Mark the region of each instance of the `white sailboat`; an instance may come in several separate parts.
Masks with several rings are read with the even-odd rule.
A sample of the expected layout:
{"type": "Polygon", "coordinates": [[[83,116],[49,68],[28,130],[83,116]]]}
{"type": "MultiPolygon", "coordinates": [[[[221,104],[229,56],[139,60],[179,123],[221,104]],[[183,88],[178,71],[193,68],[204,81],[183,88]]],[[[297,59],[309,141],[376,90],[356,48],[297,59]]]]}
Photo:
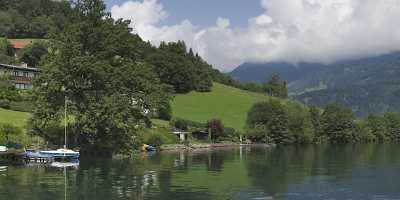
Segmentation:
{"type": "Polygon", "coordinates": [[[55,150],[45,151],[39,151],[39,154],[58,159],[68,159],[66,158],[75,159],[79,159],[80,153],[69,149],[67,147],[67,104],[67,99],[65,96],[64,115],[64,148],[55,150]]]}

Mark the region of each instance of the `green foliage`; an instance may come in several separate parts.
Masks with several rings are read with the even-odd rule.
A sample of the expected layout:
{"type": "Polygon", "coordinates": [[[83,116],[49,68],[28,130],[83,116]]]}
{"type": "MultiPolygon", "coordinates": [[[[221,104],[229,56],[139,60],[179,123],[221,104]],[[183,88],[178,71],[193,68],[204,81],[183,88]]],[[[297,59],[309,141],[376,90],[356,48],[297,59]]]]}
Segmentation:
{"type": "Polygon", "coordinates": [[[386,113],[384,116],[386,127],[386,134],[392,139],[396,139],[396,140],[400,139],[400,117],[399,113],[395,113],[389,112],[391,113],[386,113]]]}
{"type": "Polygon", "coordinates": [[[10,124],[0,124],[0,144],[7,144],[10,142],[19,142],[14,139],[18,137],[18,136],[22,134],[22,130],[20,128],[10,124]]]}
{"type": "Polygon", "coordinates": [[[250,132],[249,136],[256,140],[262,139],[267,142],[270,140],[277,144],[283,144],[290,143],[294,142],[294,138],[292,134],[289,129],[289,118],[284,105],[277,100],[271,99],[271,100],[264,102],[255,103],[248,113],[247,118],[247,128],[250,132]]]}
{"type": "Polygon", "coordinates": [[[62,30],[69,21],[71,12],[69,1],[36,0],[5,0],[3,5],[0,6],[0,37],[19,38],[42,38],[52,31],[57,30],[62,30]]]}
{"type": "Polygon", "coordinates": [[[142,133],[143,142],[144,144],[148,144],[157,147],[159,147],[164,144],[175,144],[179,143],[179,139],[167,129],[144,129],[142,133]]]}
{"type": "Polygon", "coordinates": [[[285,106],[286,112],[288,116],[289,122],[288,121],[289,129],[292,136],[293,134],[294,140],[298,143],[309,143],[313,141],[315,137],[315,131],[314,127],[313,120],[311,117],[311,113],[309,112],[309,108],[302,104],[297,102],[288,101],[285,106]]]}
{"type": "Polygon", "coordinates": [[[323,113],[321,118],[322,128],[323,134],[327,136],[333,142],[345,143],[350,142],[353,140],[355,124],[354,123],[355,117],[352,110],[333,103],[328,105],[325,109],[323,113]]]}
{"type": "Polygon", "coordinates": [[[286,81],[282,81],[279,75],[280,74],[274,73],[270,78],[265,85],[265,92],[271,96],[279,97],[280,98],[287,98],[288,96],[288,92],[287,85],[286,81]]]}
{"type": "Polygon", "coordinates": [[[189,92],[193,90],[204,92],[210,91],[212,85],[212,81],[211,77],[208,72],[209,65],[203,61],[200,57],[194,55],[191,49],[188,54],[185,43],[182,41],[175,42],[177,43],[172,42],[167,44],[165,43],[161,43],[159,48],[154,54],[150,54],[146,60],[154,66],[154,69],[158,74],[162,82],[173,86],[174,90],[179,93],[185,93],[189,92]]]}
{"type": "Polygon", "coordinates": [[[211,139],[214,141],[218,140],[220,137],[224,136],[224,133],[225,129],[223,124],[221,120],[217,119],[212,119],[207,122],[207,129],[210,131],[211,135],[211,139]]]}
{"type": "Polygon", "coordinates": [[[164,120],[170,120],[172,117],[172,110],[171,106],[169,102],[166,102],[164,106],[160,106],[159,110],[158,111],[158,118],[164,120]]]}
{"type": "Polygon", "coordinates": [[[312,125],[313,125],[314,132],[314,136],[317,137],[321,136],[323,135],[322,131],[321,118],[321,113],[320,109],[315,106],[310,106],[309,109],[310,116],[312,125]]]}
{"type": "Polygon", "coordinates": [[[372,134],[380,141],[388,140],[387,139],[387,134],[385,118],[383,116],[375,115],[369,115],[367,119],[367,123],[369,128],[370,128],[372,134]]]}
{"type": "MultiPolygon", "coordinates": [[[[15,62],[14,53],[14,51],[11,43],[5,38],[0,38],[0,63],[5,64],[11,64],[15,62]]],[[[1,17],[1,12],[0,14],[0,19],[1,17]]]]}
{"type": "Polygon", "coordinates": [[[0,75],[0,107],[2,108],[9,109],[12,101],[19,101],[21,98],[20,94],[18,92],[15,88],[13,83],[12,82],[8,73],[5,73],[0,75]]]}
{"type": "Polygon", "coordinates": [[[23,49],[19,59],[23,62],[27,64],[31,67],[37,67],[41,59],[48,53],[47,48],[42,42],[33,42],[33,43],[27,46],[23,49]]]}
{"type": "Polygon", "coordinates": [[[65,97],[68,101],[68,111],[75,119],[75,131],[80,134],[78,140],[83,152],[94,152],[99,151],[111,153],[128,153],[138,146],[137,128],[145,126],[149,120],[147,115],[149,111],[158,110],[158,106],[166,101],[170,101],[170,96],[165,91],[157,76],[149,65],[135,60],[137,55],[133,43],[137,38],[130,33],[129,21],[113,20],[107,11],[103,1],[97,0],[76,1],[73,9],[74,17],[73,23],[68,25],[63,32],[59,32],[50,43],[51,51],[43,62],[42,73],[35,81],[35,99],[37,105],[34,114],[33,123],[36,131],[44,130],[52,121],[60,121],[63,115],[65,97]]]}

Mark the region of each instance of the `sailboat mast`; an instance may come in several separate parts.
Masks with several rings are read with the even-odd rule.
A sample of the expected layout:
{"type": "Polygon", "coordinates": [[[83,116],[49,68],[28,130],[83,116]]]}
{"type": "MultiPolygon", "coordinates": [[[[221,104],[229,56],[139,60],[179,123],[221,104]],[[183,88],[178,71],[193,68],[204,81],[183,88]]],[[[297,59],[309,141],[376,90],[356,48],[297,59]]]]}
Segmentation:
{"type": "Polygon", "coordinates": [[[64,112],[64,138],[65,140],[64,149],[67,149],[67,98],[65,95],[65,99],[64,112]]]}

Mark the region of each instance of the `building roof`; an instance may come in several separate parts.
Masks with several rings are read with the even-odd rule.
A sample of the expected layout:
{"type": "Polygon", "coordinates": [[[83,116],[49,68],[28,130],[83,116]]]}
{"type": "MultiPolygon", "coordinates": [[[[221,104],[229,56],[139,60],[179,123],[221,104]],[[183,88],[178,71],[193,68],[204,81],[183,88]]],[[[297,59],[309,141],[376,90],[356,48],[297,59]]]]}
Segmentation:
{"type": "Polygon", "coordinates": [[[32,43],[32,40],[28,39],[20,39],[22,40],[16,39],[11,39],[10,41],[14,48],[17,49],[22,49],[26,47],[28,45],[32,43]]]}
{"type": "Polygon", "coordinates": [[[3,64],[0,63],[0,68],[4,68],[14,70],[19,70],[28,71],[39,72],[42,71],[38,68],[35,68],[23,66],[17,66],[13,65],[3,64]]]}

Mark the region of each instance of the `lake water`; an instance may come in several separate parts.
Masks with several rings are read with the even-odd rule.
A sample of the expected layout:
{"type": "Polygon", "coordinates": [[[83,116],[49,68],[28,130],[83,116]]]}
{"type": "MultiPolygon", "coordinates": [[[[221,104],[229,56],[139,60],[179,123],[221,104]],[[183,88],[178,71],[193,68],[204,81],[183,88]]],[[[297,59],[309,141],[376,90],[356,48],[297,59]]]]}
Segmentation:
{"type": "Polygon", "coordinates": [[[185,153],[166,153],[149,156],[144,155],[140,160],[93,160],[83,159],[78,169],[72,168],[65,169],[61,168],[37,166],[8,166],[0,163],[0,200],[11,200],[86,200],[137,199],[188,200],[193,199],[205,200],[210,199],[217,200],[232,199],[236,200],[247,199],[261,200],[278,199],[311,200],[315,199],[340,200],[350,199],[355,200],[366,200],[370,199],[383,200],[400,199],[400,146],[396,144],[374,145],[318,146],[271,148],[273,149],[247,147],[221,150],[185,153]]]}

